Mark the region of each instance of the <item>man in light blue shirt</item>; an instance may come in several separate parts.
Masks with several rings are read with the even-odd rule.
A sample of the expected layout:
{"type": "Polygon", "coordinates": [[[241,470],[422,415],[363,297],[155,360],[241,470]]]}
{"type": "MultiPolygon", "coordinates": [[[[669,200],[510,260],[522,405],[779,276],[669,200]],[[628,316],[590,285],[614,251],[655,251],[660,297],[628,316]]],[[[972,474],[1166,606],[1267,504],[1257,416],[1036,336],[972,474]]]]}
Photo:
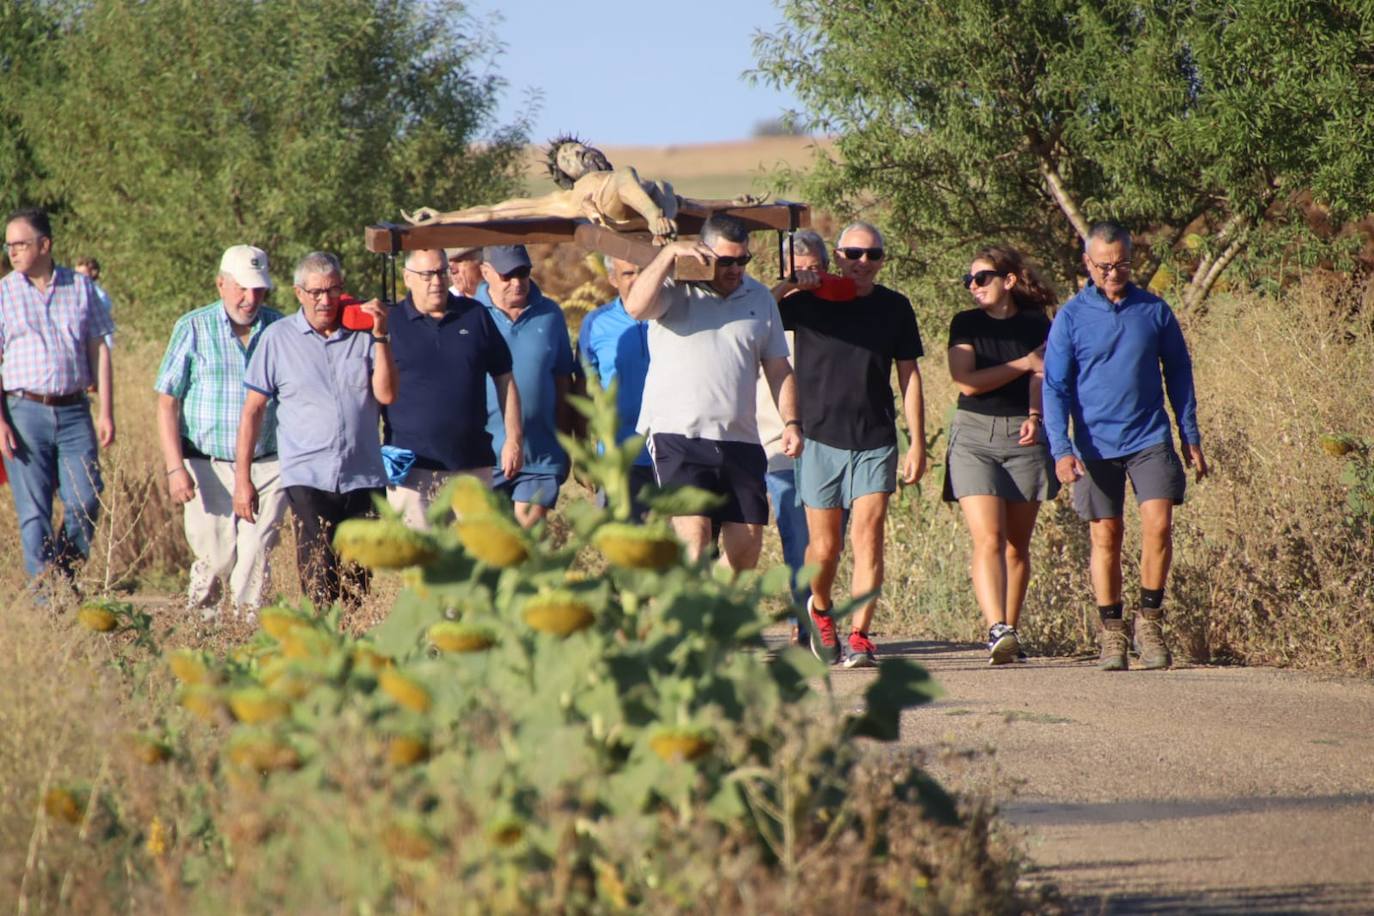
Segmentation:
{"type": "Polygon", "coordinates": [[[1172,662],[1162,628],[1162,603],[1171,555],[1172,508],[1183,501],[1187,478],[1174,448],[1172,429],[1164,403],[1165,389],[1178,423],[1186,461],[1201,479],[1208,472],[1198,429],[1191,363],[1178,321],[1163,300],[1130,283],[1132,242],[1128,230],[1112,222],[1092,225],[1085,243],[1084,263],[1092,282],[1062,307],[1052,325],[1045,356],[1044,406],[1046,431],[1060,482],[1072,485],[1075,510],[1091,525],[1091,576],[1101,621],[1101,670],[1126,670],[1128,642],[1123,614],[1121,562],[1125,485],[1129,477],[1138,502],[1142,529],[1140,612],[1135,616],[1134,637],[1142,668],[1167,668],[1172,662]],[[1067,434],[1072,419],[1073,440],[1067,434]]]}
{"type": "MultiPolygon", "coordinates": [[[[597,308],[583,319],[578,338],[578,355],[583,365],[596,374],[603,390],[617,382],[616,398],[618,418],[617,444],[637,434],[635,427],[640,412],[645,381],[649,367],[648,322],[635,320],[626,311],[623,303],[641,270],[633,263],[606,256],[605,261],[608,279],[620,296],[597,308]]],[[[655,483],[651,458],[646,444],[630,470],[633,516],[641,520],[647,508],[639,501],[638,495],[642,489],[655,483]]],[[[602,492],[597,498],[603,506],[605,497],[602,492]]]]}
{"type": "MultiPolygon", "coordinates": [[[[510,349],[521,407],[524,436],[523,466],[513,479],[507,479],[499,467],[493,470],[492,488],[506,493],[513,501],[517,520],[525,527],[533,527],[556,503],[560,486],[569,473],[569,457],[557,439],[566,396],[570,389],[574,363],[566,322],[560,306],[543,295],[530,279],[531,263],[523,245],[485,247],[481,269],[484,281],[476,296],[485,306],[510,349]]],[[[494,382],[487,380],[488,429],[497,455],[505,443],[505,428],[494,382]]]]}
{"type": "Polygon", "coordinates": [[[251,461],[270,398],[277,401],[277,437],[281,483],[296,522],[297,562],[303,591],[321,610],[340,600],[355,607],[367,593],[367,571],[353,564],[341,564],[331,544],[338,523],[373,512],[373,496],[383,496],[386,482],[379,441],[380,406],[394,402],[396,373],[387,330],[387,312],[375,298],[360,307],[374,322],[370,331],[351,331],[341,325],[343,274],[338,259],[330,253],[312,252],[296,265],[293,288],[302,310],[264,330],[246,370],[244,385],[247,389],[237,437],[234,510],[251,523],[259,510],[257,492],[250,475],[251,461]]]}

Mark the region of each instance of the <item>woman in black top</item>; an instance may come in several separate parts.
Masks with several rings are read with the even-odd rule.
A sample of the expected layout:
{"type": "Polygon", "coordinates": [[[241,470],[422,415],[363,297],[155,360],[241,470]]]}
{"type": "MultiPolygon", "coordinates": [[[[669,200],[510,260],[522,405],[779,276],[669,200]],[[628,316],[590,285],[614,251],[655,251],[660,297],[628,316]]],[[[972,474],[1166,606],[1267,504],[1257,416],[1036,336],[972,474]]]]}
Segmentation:
{"type": "Polygon", "coordinates": [[[1041,424],[1041,393],[1044,345],[1051,327],[1047,309],[1056,301],[1053,293],[1014,248],[992,246],[977,252],[963,281],[978,307],[956,314],[950,325],[948,360],[951,376],[960,392],[946,465],[945,500],[959,502],[973,538],[972,577],[975,594],[989,627],[990,664],[1003,664],[1025,657],[1015,632],[1030,576],[1029,544],[1041,500],[1053,498],[1059,488],[1041,424]]]}

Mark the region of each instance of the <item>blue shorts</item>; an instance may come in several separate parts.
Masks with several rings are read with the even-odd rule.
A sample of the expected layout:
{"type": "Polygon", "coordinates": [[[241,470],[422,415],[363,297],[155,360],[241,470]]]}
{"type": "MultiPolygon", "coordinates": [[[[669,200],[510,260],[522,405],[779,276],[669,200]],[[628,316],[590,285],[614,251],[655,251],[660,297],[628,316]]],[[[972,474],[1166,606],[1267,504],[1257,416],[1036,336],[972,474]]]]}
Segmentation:
{"type": "Polygon", "coordinates": [[[521,471],[511,480],[506,480],[499,467],[493,470],[492,489],[505,494],[514,502],[534,504],[550,508],[554,507],[558,498],[561,483],[556,475],[521,471]]]}
{"type": "Polygon", "coordinates": [[[802,454],[795,461],[797,488],[804,506],[821,509],[849,508],[854,500],[867,494],[895,492],[898,457],[896,444],[855,451],[836,447],[805,438],[802,454]]]}

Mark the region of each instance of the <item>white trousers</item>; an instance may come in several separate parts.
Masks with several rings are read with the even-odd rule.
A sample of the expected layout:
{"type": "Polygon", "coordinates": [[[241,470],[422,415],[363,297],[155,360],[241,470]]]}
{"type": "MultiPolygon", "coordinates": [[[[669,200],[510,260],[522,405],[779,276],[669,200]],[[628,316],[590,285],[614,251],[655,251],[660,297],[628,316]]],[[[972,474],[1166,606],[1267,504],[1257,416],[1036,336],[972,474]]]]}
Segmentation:
{"type": "Polygon", "coordinates": [[[185,463],[196,484],[196,496],[184,505],[185,533],[195,559],[191,568],[187,602],[193,609],[217,606],[222,595],[222,585],[227,580],[229,596],[239,612],[255,611],[262,603],[270,586],[269,556],[278,539],[280,524],[287,505],[284,491],[281,487],[279,462],[275,458],[253,462],[251,476],[258,493],[258,510],[256,523],[249,523],[236,517],[233,510],[234,467],[231,462],[188,457],[185,463]]]}
{"type": "Polygon", "coordinates": [[[417,468],[411,468],[402,486],[387,486],[387,502],[401,514],[406,525],[416,530],[425,530],[429,527],[426,516],[436,494],[453,477],[463,475],[476,477],[490,487],[493,469],[483,467],[456,471],[440,471],[417,468]]]}

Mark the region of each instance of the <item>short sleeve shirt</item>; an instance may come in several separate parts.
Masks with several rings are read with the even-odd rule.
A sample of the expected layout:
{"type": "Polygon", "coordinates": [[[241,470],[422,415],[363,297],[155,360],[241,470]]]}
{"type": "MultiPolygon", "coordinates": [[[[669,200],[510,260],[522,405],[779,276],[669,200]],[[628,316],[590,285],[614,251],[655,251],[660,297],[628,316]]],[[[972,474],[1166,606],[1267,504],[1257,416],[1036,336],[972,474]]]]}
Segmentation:
{"type": "Polygon", "coordinates": [[[787,329],[796,331],[794,363],[798,381],[799,406],[805,437],[838,448],[864,450],[896,444],[895,403],[890,381],[893,362],[919,359],[924,352],[914,312],[907,297],[878,284],[870,294],[845,302],[828,302],[805,290],[783,298],[780,311],[787,329]]]}
{"type": "Polygon", "coordinates": [[[66,267],[55,266],[47,289],[41,292],[25,274],[15,270],[0,279],[0,373],[6,390],[23,390],[37,394],[60,396],[84,391],[94,383],[93,368],[87,349],[87,343],[114,333],[114,325],[108,310],[96,294],[94,284],[86,277],[66,267]]]}
{"type": "Polygon", "coordinates": [[[744,277],[740,287],[724,298],[706,283],[666,283],[660,294],[668,299],[665,312],[650,323],[648,334],[650,361],[637,431],[644,434],[663,433],[719,441],[760,442],[756,416],[756,385],[761,360],[789,356],[779,311],[768,289],[752,277],[744,277]]]}
{"type": "MultiPolygon", "coordinates": [[[[283,317],[275,310],[260,306],[246,344],[239,341],[221,300],[183,315],[175,324],[154,385],[156,391],[180,401],[179,424],[181,436],[204,456],[231,461],[235,458],[236,440],[245,392],[243,383],[246,367],[265,329],[283,317]]],[[[255,450],[255,458],[276,453],[276,403],[270,401],[255,450]]]]}
{"type": "MultiPolygon", "coordinates": [[[[963,343],[971,346],[975,356],[975,369],[979,370],[1001,365],[1023,357],[1045,344],[1050,328],[1050,318],[1042,311],[1018,311],[1007,318],[997,319],[987,314],[983,309],[975,308],[957,313],[951,321],[949,333],[949,348],[963,343]]],[[[1029,373],[1021,375],[999,388],[976,395],[959,394],[958,409],[985,415],[1009,417],[1026,416],[1030,401],[1030,377],[1029,373]]]]}
{"type": "MultiPolygon", "coordinates": [[[[642,403],[644,387],[649,365],[648,322],[635,320],[627,313],[621,300],[617,298],[593,311],[583,319],[579,333],[578,354],[584,366],[595,372],[603,388],[609,388],[613,382],[618,382],[616,395],[618,416],[616,440],[620,443],[634,434],[642,403]]],[[[651,464],[646,447],[635,462],[643,467],[651,464]]]]}
{"type": "Polygon", "coordinates": [[[418,311],[409,296],[392,308],[388,323],[397,375],[397,401],[383,408],[385,443],[414,451],[418,467],[451,471],[490,467],[495,459],[487,426],[486,380],[512,371],[511,351],[482,304],[471,298],[449,295],[445,312],[437,320],[418,311]]]}
{"type": "Polygon", "coordinates": [[[339,328],[327,339],[311,327],[301,311],[266,328],[247,367],[244,385],[277,401],[278,445],[282,486],[307,486],[334,493],[386,486],[379,441],[380,405],[372,394],[371,377],[373,363],[371,334],[339,328]]]}

